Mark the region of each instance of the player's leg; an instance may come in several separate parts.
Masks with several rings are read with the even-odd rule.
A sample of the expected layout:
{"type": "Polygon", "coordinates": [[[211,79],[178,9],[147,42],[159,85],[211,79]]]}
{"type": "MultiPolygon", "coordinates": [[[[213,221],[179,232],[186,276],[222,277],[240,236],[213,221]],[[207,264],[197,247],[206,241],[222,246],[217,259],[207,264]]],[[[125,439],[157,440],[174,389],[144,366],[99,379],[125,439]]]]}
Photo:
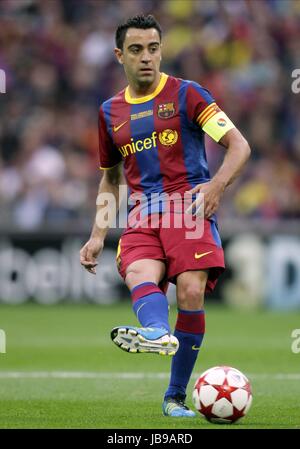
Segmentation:
{"type": "Polygon", "coordinates": [[[218,278],[224,269],[224,255],[216,223],[212,221],[205,220],[203,224],[203,234],[197,238],[191,239],[186,237],[186,231],[185,227],[166,230],[162,229],[160,235],[168,262],[167,275],[168,280],[177,284],[178,317],[174,334],[179,338],[179,345],[181,351],[172,363],[170,383],[165,396],[168,400],[164,401],[163,408],[165,414],[169,416],[192,416],[193,412],[188,413],[176,403],[166,408],[170,399],[177,398],[184,405],[185,390],[195,363],[203,337],[205,320],[203,307],[204,301],[204,292],[212,292],[218,278]]]}
{"type": "Polygon", "coordinates": [[[140,328],[129,326],[119,326],[113,329],[111,335],[114,342],[121,348],[129,352],[142,352],[157,353],[163,355],[174,355],[178,347],[178,340],[171,335],[168,319],[168,304],[167,299],[163,290],[163,281],[165,277],[165,271],[164,254],[162,250],[160,241],[155,232],[146,228],[145,230],[131,230],[122,235],[117,257],[119,271],[131,293],[134,311],[142,327],[140,328]]]}
{"type": "Polygon", "coordinates": [[[131,292],[133,304],[133,309],[142,327],[140,328],[132,326],[118,326],[112,330],[112,339],[120,348],[129,352],[140,352],[157,353],[161,355],[174,355],[178,347],[178,341],[174,336],[170,335],[170,328],[168,320],[168,302],[166,297],[162,290],[158,286],[164,277],[165,273],[165,265],[161,260],[141,259],[132,263],[127,267],[125,281],[131,292]]]}
{"type": "MultiPolygon", "coordinates": [[[[190,379],[202,342],[205,330],[204,297],[208,275],[207,269],[198,271],[189,271],[182,273],[177,276],[177,294],[178,312],[174,335],[176,336],[179,342],[179,348],[176,354],[172,360],[170,382],[164,398],[164,412],[168,415],[168,408],[175,409],[174,404],[178,399],[184,402],[186,395],[186,388],[190,379]]],[[[190,416],[194,416],[194,412],[190,411],[190,416]]]]}
{"type": "Polygon", "coordinates": [[[168,320],[168,302],[166,296],[159,286],[165,275],[165,264],[160,260],[142,259],[131,263],[126,270],[126,275],[125,282],[131,293],[133,310],[142,327],[159,328],[165,330],[165,333],[170,333],[170,328],[168,320]]]}
{"type": "Polygon", "coordinates": [[[126,269],[126,273],[125,282],[130,291],[136,287],[144,282],[152,282],[157,285],[161,282],[165,275],[165,263],[160,260],[155,260],[146,258],[132,262],[126,269]]]}

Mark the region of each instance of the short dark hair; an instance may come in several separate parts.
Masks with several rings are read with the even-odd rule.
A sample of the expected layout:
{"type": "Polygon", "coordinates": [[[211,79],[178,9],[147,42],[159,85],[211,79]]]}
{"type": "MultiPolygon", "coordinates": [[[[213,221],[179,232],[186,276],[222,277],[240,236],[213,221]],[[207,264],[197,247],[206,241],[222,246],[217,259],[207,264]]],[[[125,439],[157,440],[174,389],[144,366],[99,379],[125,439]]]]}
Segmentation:
{"type": "Polygon", "coordinates": [[[146,29],[155,28],[158,32],[161,41],[162,36],[162,32],[161,27],[153,15],[146,15],[148,16],[141,15],[137,15],[130,18],[125,22],[120,24],[117,28],[115,36],[116,45],[118,49],[123,49],[124,42],[127,31],[130,28],[146,29]]]}

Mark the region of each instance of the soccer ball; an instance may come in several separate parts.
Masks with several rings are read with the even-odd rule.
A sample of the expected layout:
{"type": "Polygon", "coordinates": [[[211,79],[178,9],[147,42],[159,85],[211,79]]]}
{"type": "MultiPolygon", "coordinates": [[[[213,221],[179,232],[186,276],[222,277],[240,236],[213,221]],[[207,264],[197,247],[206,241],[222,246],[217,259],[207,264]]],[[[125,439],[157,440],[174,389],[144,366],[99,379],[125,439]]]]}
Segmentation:
{"type": "Polygon", "coordinates": [[[216,423],[233,423],[247,414],[250,408],[252,401],[252,394],[250,382],[245,375],[238,370],[234,368],[226,366],[218,366],[209,369],[202,373],[195,383],[192,397],[195,408],[209,421],[216,423]]]}

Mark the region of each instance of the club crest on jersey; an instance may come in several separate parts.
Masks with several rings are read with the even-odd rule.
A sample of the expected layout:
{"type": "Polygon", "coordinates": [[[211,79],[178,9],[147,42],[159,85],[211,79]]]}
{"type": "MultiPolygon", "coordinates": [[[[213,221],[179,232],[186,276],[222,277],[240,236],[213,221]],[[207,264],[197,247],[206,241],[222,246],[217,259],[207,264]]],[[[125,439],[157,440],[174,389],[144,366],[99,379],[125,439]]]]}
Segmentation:
{"type": "Polygon", "coordinates": [[[174,102],[168,102],[170,103],[159,104],[157,113],[159,117],[163,119],[167,119],[174,116],[175,112],[175,107],[174,102]]]}
{"type": "Polygon", "coordinates": [[[176,130],[166,129],[159,133],[159,140],[162,145],[167,146],[171,146],[175,144],[177,142],[178,138],[178,134],[176,130]]]}

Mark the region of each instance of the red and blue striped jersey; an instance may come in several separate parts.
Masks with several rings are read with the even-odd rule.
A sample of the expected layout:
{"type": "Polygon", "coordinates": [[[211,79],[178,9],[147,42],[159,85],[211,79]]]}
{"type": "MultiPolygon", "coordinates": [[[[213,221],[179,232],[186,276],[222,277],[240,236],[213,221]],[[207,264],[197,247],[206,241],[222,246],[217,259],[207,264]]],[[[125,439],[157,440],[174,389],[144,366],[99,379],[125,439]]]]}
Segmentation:
{"type": "MultiPolygon", "coordinates": [[[[178,192],[183,193],[200,183],[207,182],[210,178],[205,149],[203,126],[220,110],[209,92],[195,82],[172,77],[162,73],[159,85],[153,93],[143,98],[131,98],[127,88],[103,103],[100,109],[99,118],[100,166],[104,170],[111,168],[123,160],[125,177],[131,193],[142,193],[148,196],[153,193],[167,193],[178,192]]],[[[224,119],[220,118],[217,123],[222,128],[224,119]]]]}

